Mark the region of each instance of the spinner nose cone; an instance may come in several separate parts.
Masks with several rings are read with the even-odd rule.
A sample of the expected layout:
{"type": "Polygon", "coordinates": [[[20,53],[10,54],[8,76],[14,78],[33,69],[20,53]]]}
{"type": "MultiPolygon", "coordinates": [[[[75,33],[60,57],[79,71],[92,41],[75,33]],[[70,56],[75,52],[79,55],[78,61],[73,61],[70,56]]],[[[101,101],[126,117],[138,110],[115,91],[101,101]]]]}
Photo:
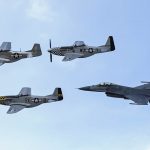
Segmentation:
{"type": "Polygon", "coordinates": [[[49,49],[48,52],[52,53],[53,51],[53,49],[49,49]]]}
{"type": "Polygon", "coordinates": [[[59,47],[54,47],[56,48],[52,48],[48,50],[49,53],[56,54],[60,52],[60,51],[59,47]]]}

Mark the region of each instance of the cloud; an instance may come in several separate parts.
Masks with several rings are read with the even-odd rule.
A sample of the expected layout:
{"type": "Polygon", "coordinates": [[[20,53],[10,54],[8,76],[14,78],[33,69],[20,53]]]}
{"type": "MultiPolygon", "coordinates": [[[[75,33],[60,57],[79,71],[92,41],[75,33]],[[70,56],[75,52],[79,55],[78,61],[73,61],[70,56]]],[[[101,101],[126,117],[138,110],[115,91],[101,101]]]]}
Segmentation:
{"type": "Polygon", "coordinates": [[[22,5],[23,5],[23,1],[19,0],[14,1],[16,2],[12,1],[8,1],[10,2],[3,0],[1,0],[0,3],[1,6],[1,10],[6,10],[6,8],[10,10],[6,12],[8,12],[8,13],[13,10],[16,10],[16,12],[18,8],[22,5]]]}
{"type": "Polygon", "coordinates": [[[28,17],[29,17],[36,20],[41,21],[52,21],[52,20],[54,13],[53,14],[52,10],[49,5],[47,0],[29,0],[29,5],[26,11],[28,17]]]}
{"type": "Polygon", "coordinates": [[[150,150],[150,145],[149,145],[147,146],[146,146],[145,150],[150,150]]]}

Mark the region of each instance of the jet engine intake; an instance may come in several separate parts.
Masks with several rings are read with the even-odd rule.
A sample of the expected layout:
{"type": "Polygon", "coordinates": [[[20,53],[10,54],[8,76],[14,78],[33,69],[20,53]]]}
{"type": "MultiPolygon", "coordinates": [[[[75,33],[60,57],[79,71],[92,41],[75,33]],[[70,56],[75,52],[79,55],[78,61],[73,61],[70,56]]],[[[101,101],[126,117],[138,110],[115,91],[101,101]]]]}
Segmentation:
{"type": "Polygon", "coordinates": [[[114,93],[106,92],[105,94],[109,97],[122,98],[127,99],[129,98],[127,98],[123,95],[118,94],[114,93]]]}

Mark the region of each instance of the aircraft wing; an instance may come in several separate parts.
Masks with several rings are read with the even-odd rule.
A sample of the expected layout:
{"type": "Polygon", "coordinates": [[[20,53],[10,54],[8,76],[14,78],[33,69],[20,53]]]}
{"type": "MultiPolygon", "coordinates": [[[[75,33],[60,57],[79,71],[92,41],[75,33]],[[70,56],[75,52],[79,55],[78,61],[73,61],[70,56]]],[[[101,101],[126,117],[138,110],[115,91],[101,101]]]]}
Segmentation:
{"type": "Polygon", "coordinates": [[[135,87],[137,89],[150,89],[150,84],[146,84],[142,85],[135,87]]]}
{"type": "Polygon", "coordinates": [[[5,63],[11,61],[9,59],[1,58],[0,59],[0,66],[4,64],[5,63]]]}
{"type": "Polygon", "coordinates": [[[9,114],[17,113],[18,112],[25,108],[26,106],[14,104],[13,105],[12,104],[7,112],[9,114]]]}
{"type": "Polygon", "coordinates": [[[70,61],[83,56],[83,54],[75,53],[66,53],[64,58],[63,61],[70,61]]]}
{"type": "Polygon", "coordinates": [[[24,87],[24,89],[23,87],[19,93],[20,96],[30,96],[31,94],[31,88],[27,87],[24,87]]]}
{"type": "Polygon", "coordinates": [[[3,51],[10,51],[11,49],[11,42],[3,42],[1,46],[0,45],[0,50],[3,51]]]}
{"type": "Polygon", "coordinates": [[[136,95],[125,95],[127,98],[135,102],[134,104],[139,105],[148,105],[149,99],[150,101],[150,96],[147,96],[138,94],[136,95]]]}

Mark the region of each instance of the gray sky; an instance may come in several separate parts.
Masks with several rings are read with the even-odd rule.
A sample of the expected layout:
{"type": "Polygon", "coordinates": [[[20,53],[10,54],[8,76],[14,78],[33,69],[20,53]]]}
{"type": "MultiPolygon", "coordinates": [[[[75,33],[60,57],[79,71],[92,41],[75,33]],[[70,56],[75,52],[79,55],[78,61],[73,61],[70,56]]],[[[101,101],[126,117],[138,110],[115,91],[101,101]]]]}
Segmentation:
{"type": "Polygon", "coordinates": [[[64,101],[56,103],[47,104],[31,109],[25,109],[17,114],[11,115],[6,114],[8,107],[0,106],[0,141],[1,149],[6,150],[42,150],[40,149],[49,150],[111,150],[150,150],[149,138],[150,134],[149,126],[150,124],[149,113],[150,111],[149,106],[131,106],[128,101],[106,97],[103,93],[94,93],[78,91],[76,88],[88,85],[96,84],[106,81],[129,86],[135,86],[139,85],[141,80],[150,81],[149,61],[150,47],[150,29],[150,11],[149,7],[150,3],[148,0],[139,1],[123,0],[78,0],[74,1],[68,0],[17,0],[13,1],[9,0],[0,0],[0,17],[1,21],[0,30],[0,41],[12,41],[12,50],[27,50],[31,49],[34,43],[40,43],[42,48],[43,54],[40,58],[25,59],[11,64],[6,64],[0,67],[0,72],[1,76],[0,81],[1,84],[0,95],[8,95],[17,94],[23,86],[28,86],[32,88],[32,93],[38,95],[44,95],[51,94],[56,86],[62,87],[64,95],[64,101]],[[101,45],[105,43],[109,35],[113,35],[117,50],[111,53],[100,54],[84,59],[78,59],[71,62],[62,62],[62,57],[53,56],[54,63],[50,63],[47,50],[49,47],[48,40],[52,37],[52,46],[72,45],[77,40],[82,40],[89,45],[101,45]]]}

